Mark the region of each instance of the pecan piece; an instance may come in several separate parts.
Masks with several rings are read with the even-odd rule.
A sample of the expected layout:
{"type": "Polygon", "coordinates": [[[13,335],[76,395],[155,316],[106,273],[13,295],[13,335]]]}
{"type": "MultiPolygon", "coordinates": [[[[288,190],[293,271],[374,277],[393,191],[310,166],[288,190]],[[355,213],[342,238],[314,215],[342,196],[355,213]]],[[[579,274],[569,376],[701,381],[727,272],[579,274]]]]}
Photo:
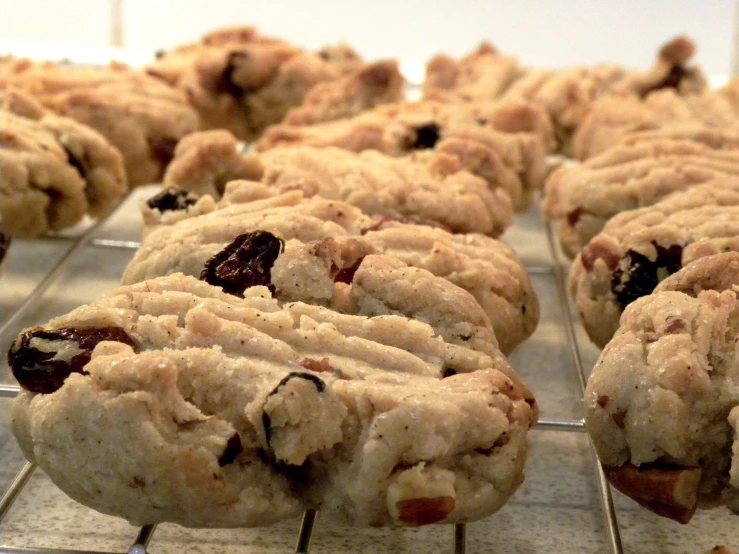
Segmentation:
{"type": "Polygon", "coordinates": [[[441,496],[432,498],[413,498],[399,501],[396,505],[399,513],[399,520],[409,525],[418,526],[430,524],[438,522],[444,519],[454,510],[455,504],[455,498],[447,496],[441,496]]]}
{"type": "Polygon", "coordinates": [[[658,463],[644,464],[639,467],[627,463],[619,467],[604,467],[604,471],[611,484],[617,489],[651,511],[661,516],[669,518],[682,523],[688,523],[696,510],[698,488],[702,474],[702,468],[693,466],[689,467],[674,466],[658,463]]]}

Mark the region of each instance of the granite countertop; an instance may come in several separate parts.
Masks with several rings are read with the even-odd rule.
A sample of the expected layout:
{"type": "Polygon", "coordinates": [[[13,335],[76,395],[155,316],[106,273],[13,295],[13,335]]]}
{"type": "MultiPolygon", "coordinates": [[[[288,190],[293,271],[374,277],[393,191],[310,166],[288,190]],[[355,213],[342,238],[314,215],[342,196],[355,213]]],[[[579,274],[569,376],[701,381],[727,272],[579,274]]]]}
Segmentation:
{"type": "MultiPolygon", "coordinates": [[[[524,485],[501,511],[483,521],[467,524],[467,553],[603,553],[612,552],[604,518],[595,461],[581,423],[581,386],[567,332],[557,281],[557,268],[538,209],[517,216],[517,222],[502,238],[516,249],[529,269],[542,307],[541,322],[535,334],[510,357],[512,365],[528,382],[539,400],[542,420],[552,421],[553,425],[543,425],[530,432],[531,447],[524,485]]],[[[102,552],[126,552],[140,530],[121,520],[99,514],[70,500],[37,469],[0,524],[0,553],[50,548],[102,552]]],[[[0,335],[0,348],[6,348],[21,327],[49,319],[114,288],[133,251],[125,242],[139,240],[138,204],[152,189],[138,189],[108,221],[94,230],[94,240],[80,245],[37,301],[0,335]]],[[[734,530],[735,520],[726,508],[699,512],[687,526],[655,516],[614,491],[615,509],[624,553],[702,553],[721,543],[739,553],[739,532],[734,530]]],[[[300,522],[296,520],[261,529],[213,530],[186,529],[172,524],[159,525],[147,550],[152,553],[250,554],[294,551],[300,522]]],[[[454,552],[454,527],[432,526],[416,529],[355,529],[340,526],[318,515],[310,549],[311,553],[357,553],[454,552]]],[[[74,238],[85,231],[84,225],[64,237],[13,242],[0,283],[0,325],[7,322],[38,283],[74,245],[74,238]]],[[[0,398],[0,491],[5,491],[25,463],[8,428],[8,398],[0,398]]],[[[575,321],[577,352],[587,373],[598,354],[575,321]]],[[[12,384],[5,365],[0,373],[0,383],[12,384]]],[[[566,262],[561,262],[562,275],[567,272],[566,262]]]]}

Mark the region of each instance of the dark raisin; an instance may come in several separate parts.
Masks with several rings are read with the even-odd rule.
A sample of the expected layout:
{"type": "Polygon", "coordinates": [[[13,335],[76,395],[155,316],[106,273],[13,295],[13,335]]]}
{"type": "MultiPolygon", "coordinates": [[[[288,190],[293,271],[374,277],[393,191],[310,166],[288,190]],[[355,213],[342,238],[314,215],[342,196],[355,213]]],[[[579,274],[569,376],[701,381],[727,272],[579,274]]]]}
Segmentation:
{"type": "MultiPolygon", "coordinates": [[[[280,388],[293,379],[298,378],[304,379],[312,382],[319,393],[323,392],[326,387],[325,382],[316,376],[309,373],[301,372],[291,372],[281,380],[278,384],[267,396],[268,397],[278,393],[280,388]]],[[[271,439],[271,419],[267,413],[262,413],[262,419],[267,443],[269,446],[271,439]]]]}
{"type": "Polygon", "coordinates": [[[163,57],[167,54],[167,51],[164,49],[159,49],[155,51],[154,54],[155,59],[159,59],[163,57]]]}
{"type": "Polygon", "coordinates": [[[457,371],[451,368],[447,367],[445,367],[442,372],[442,378],[445,378],[453,376],[457,374],[457,371]]]}
{"type": "Polygon", "coordinates": [[[684,67],[678,64],[674,64],[670,69],[668,73],[664,78],[664,79],[656,83],[642,92],[642,97],[646,96],[650,93],[661,89],[670,88],[678,89],[680,84],[688,73],[684,67]]]}
{"type": "Polygon", "coordinates": [[[255,231],[239,235],[227,246],[207,261],[199,278],[213,285],[222,287],[225,292],[238,296],[243,296],[244,291],[249,287],[262,285],[267,286],[274,294],[274,287],[271,283],[271,270],[277,258],[284,249],[284,242],[267,231],[255,231]]]}
{"type": "Polygon", "coordinates": [[[248,53],[241,51],[243,52],[233,52],[229,53],[224,71],[222,72],[219,87],[222,91],[237,97],[243,96],[247,91],[243,88],[234,82],[234,74],[240,64],[241,65],[248,57],[248,53]]]}
{"type": "Polygon", "coordinates": [[[83,368],[90,361],[92,352],[97,344],[103,341],[112,341],[124,343],[134,347],[134,342],[123,329],[116,327],[104,327],[102,328],[64,328],[56,330],[48,330],[40,328],[30,329],[19,336],[9,350],[7,357],[14,376],[22,387],[29,391],[46,394],[54,392],[62,386],[66,378],[73,372],[86,374],[83,368]],[[42,348],[31,344],[34,339],[46,341],[42,348]],[[56,359],[60,354],[64,355],[64,359],[56,359]]]}
{"type": "Polygon", "coordinates": [[[11,241],[9,237],[1,232],[0,233],[0,262],[4,258],[11,241]]]}
{"type": "Polygon", "coordinates": [[[234,433],[228,440],[224,451],[219,458],[218,461],[220,467],[233,463],[237,457],[243,450],[242,444],[238,433],[234,433]]]}
{"type": "Polygon", "coordinates": [[[653,261],[637,251],[629,250],[619,264],[618,268],[614,271],[611,283],[611,288],[618,302],[622,309],[638,298],[650,294],[661,280],[681,269],[681,264],[683,247],[679,245],[673,245],[666,248],[653,243],[657,251],[657,258],[653,261]]]}
{"type": "Polygon", "coordinates": [[[146,203],[149,208],[159,210],[160,212],[171,211],[183,211],[196,203],[199,197],[197,194],[175,187],[168,187],[152,197],[148,199],[146,203]]]}
{"type": "Polygon", "coordinates": [[[171,162],[174,157],[174,153],[178,142],[178,138],[168,137],[148,138],[148,140],[148,146],[152,156],[155,161],[159,162],[162,167],[166,167],[171,162]]]}
{"type": "Polygon", "coordinates": [[[488,124],[489,122],[490,121],[486,118],[482,117],[477,117],[476,120],[475,120],[478,125],[484,126],[488,124]]]}
{"type": "Polygon", "coordinates": [[[414,128],[415,134],[415,138],[409,146],[412,149],[427,149],[434,148],[440,138],[441,132],[441,128],[435,121],[427,124],[414,128]]]}
{"type": "Polygon", "coordinates": [[[334,274],[334,282],[338,282],[342,283],[351,284],[355,274],[358,269],[363,261],[364,257],[360,257],[355,263],[350,266],[345,268],[339,269],[334,265],[332,265],[332,271],[334,274]]]}
{"type": "Polygon", "coordinates": [[[71,151],[65,147],[64,149],[67,157],[67,161],[71,166],[75,168],[82,179],[86,179],[87,171],[84,162],[73,155],[71,151]]]}
{"type": "Polygon", "coordinates": [[[584,212],[584,211],[580,206],[574,210],[570,211],[566,216],[568,223],[571,227],[575,227],[579,221],[584,212]]]}

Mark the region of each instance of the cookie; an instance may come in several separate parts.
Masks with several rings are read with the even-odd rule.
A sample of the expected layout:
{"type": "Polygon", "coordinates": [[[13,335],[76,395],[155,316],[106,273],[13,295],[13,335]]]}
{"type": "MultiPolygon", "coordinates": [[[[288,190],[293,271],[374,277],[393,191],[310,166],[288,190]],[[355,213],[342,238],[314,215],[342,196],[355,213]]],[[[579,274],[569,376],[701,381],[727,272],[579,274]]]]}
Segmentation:
{"type": "Polygon", "coordinates": [[[504,184],[512,198],[517,211],[530,207],[548,172],[546,157],[553,140],[551,123],[543,111],[526,102],[455,104],[431,101],[386,104],[352,118],[309,126],[287,125],[272,126],[256,144],[256,150],[262,151],[285,146],[337,147],[356,152],[376,150],[392,156],[405,156],[418,151],[433,149],[446,138],[456,138],[478,142],[491,152],[485,154],[485,163],[478,166],[477,173],[494,185],[504,184]]]}
{"type": "Polygon", "coordinates": [[[560,69],[524,68],[515,58],[501,54],[489,44],[483,44],[474,52],[458,61],[443,55],[433,59],[427,65],[424,87],[424,98],[444,98],[450,101],[478,101],[482,99],[526,100],[544,107],[554,123],[559,152],[570,156],[573,150],[573,135],[588,114],[594,101],[602,97],[612,95],[627,95],[642,99],[659,90],[670,89],[687,96],[706,89],[706,81],[700,70],[689,64],[695,52],[694,44],[685,37],[678,37],[662,46],[652,68],[645,72],[628,69],[614,64],[600,64],[593,66],[577,66],[560,69]]]}
{"type": "Polygon", "coordinates": [[[636,300],[626,308],[618,331],[603,351],[588,380],[585,397],[585,422],[609,481],[618,489],[657,514],[687,524],[696,510],[724,505],[733,511],[739,510],[738,482],[736,477],[737,411],[737,368],[735,350],[739,309],[736,296],[738,255],[734,252],[698,259],[662,284],[694,282],[685,293],[660,286],[654,293],[636,300]],[[710,275],[710,281],[696,288],[696,277],[710,275]],[[717,291],[705,287],[717,283],[717,291]],[[705,264],[712,269],[693,269],[705,264]],[[693,276],[683,277],[682,272],[690,272],[693,276]],[[715,270],[724,274],[716,279],[715,270]]]}
{"type": "Polygon", "coordinates": [[[556,225],[562,247],[568,256],[573,257],[602,230],[608,220],[622,211],[651,205],[672,193],[715,178],[739,174],[739,150],[714,149],[705,144],[687,140],[656,139],[640,141],[634,144],[619,145],[583,162],[562,166],[553,171],[546,184],[542,207],[545,217],[556,225]]]}
{"type": "Polygon", "coordinates": [[[500,241],[480,234],[452,234],[442,229],[384,218],[370,218],[346,203],[315,197],[306,200],[297,190],[270,198],[259,198],[263,192],[257,183],[233,182],[223,199],[224,205],[204,215],[192,210],[197,204],[182,207],[179,220],[170,219],[170,224],[158,223],[146,233],[146,238],[123,274],[122,283],[128,284],[177,272],[199,277],[209,260],[244,233],[266,230],[284,242],[284,251],[276,259],[267,285],[272,286],[277,297],[284,301],[302,301],[337,307],[343,300],[343,288],[352,283],[352,272],[364,256],[375,253],[391,256],[411,266],[421,268],[466,290],[478,301],[490,319],[502,352],[507,355],[534,332],[539,319],[539,304],[528,274],[515,253],[500,241]]]}
{"type": "Polygon", "coordinates": [[[588,335],[598,347],[603,347],[617,330],[622,312],[633,301],[652,292],[660,281],[675,273],[694,260],[720,252],[739,251],[739,187],[731,180],[719,180],[692,187],[685,191],[673,194],[652,206],[620,213],[608,222],[602,232],[592,239],[578,255],[572,264],[569,277],[569,287],[588,335]]]}
{"type": "Polygon", "coordinates": [[[381,60],[367,65],[343,77],[315,85],[305,96],[301,105],[291,109],[282,121],[288,125],[309,125],[351,117],[363,111],[371,109],[378,105],[400,101],[404,98],[405,79],[401,73],[396,60],[381,60]]]}
{"type": "Polygon", "coordinates": [[[698,135],[702,133],[726,133],[733,136],[739,110],[734,97],[739,86],[738,79],[720,89],[707,91],[698,94],[682,95],[671,89],[661,90],[651,94],[645,100],[632,96],[613,96],[600,99],[593,103],[591,108],[579,127],[573,141],[573,153],[576,158],[584,160],[594,156],[626,140],[639,140],[640,136],[663,138],[675,137],[693,138],[689,130],[698,135]]]}
{"type": "Polygon", "coordinates": [[[0,217],[3,231],[9,236],[20,238],[34,237],[50,231],[62,230],[77,223],[87,214],[93,217],[100,217],[109,211],[127,191],[127,184],[121,154],[94,130],[71,119],[52,115],[43,115],[43,109],[18,91],[0,95],[2,105],[24,113],[38,115],[38,120],[20,116],[7,109],[0,108],[0,217]]]}
{"type": "Polygon", "coordinates": [[[526,454],[526,432],[536,420],[535,400],[492,343],[478,342],[487,352],[473,349],[461,339],[446,342],[427,324],[394,315],[352,316],[301,303],[280,306],[263,287],[252,287],[240,298],[192,277],[173,275],[126,287],[42,326],[23,331],[9,352],[10,364],[23,389],[11,405],[11,425],[25,455],[37,464],[72,498],[105,513],[122,517],[137,525],[168,521],[191,527],[261,526],[297,516],[306,508],[317,508],[329,517],[357,525],[416,525],[473,521],[497,511],[520,485],[526,454]]]}
{"type": "Polygon", "coordinates": [[[26,59],[0,58],[0,89],[17,88],[32,96],[44,106],[58,115],[72,118],[96,130],[123,154],[128,181],[132,186],[158,182],[172,157],[175,146],[181,137],[199,129],[198,115],[189,107],[183,94],[141,72],[128,69],[119,65],[101,68],[51,64],[47,62],[36,62],[26,59]]]}
{"type": "Polygon", "coordinates": [[[277,191],[301,190],[308,196],[317,194],[331,200],[341,200],[358,207],[370,215],[385,215],[441,225],[455,232],[475,232],[496,236],[512,223],[513,212],[507,189],[491,186],[489,182],[474,174],[494,169],[492,152],[476,141],[446,138],[434,150],[422,151],[400,158],[391,157],[376,151],[352,152],[338,148],[286,147],[243,156],[237,152],[238,145],[234,137],[222,130],[195,134],[178,147],[175,159],[165,173],[164,184],[220,197],[228,179],[257,180],[277,191]]]}
{"type": "MultiPolygon", "coordinates": [[[[199,113],[203,129],[227,129],[242,140],[251,141],[257,138],[267,126],[281,121],[291,108],[301,105],[309,91],[317,84],[336,80],[362,69],[363,63],[360,57],[345,45],[317,53],[309,52],[282,40],[262,36],[252,27],[217,30],[197,43],[184,45],[164,53],[145,68],[146,73],[164,81],[185,94],[191,104],[199,113]]],[[[359,103],[375,101],[364,97],[361,93],[386,92],[360,86],[360,90],[355,90],[356,85],[343,80],[345,90],[316,92],[311,102],[321,102],[327,117],[330,103],[339,98],[327,98],[338,94],[359,103]]]]}

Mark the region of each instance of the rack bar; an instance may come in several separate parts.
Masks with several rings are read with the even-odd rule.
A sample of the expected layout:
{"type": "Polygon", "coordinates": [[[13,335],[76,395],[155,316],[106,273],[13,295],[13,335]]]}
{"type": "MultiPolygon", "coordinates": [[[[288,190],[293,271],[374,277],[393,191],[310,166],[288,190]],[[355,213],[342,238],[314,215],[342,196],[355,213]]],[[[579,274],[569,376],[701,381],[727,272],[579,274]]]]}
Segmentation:
{"type": "Polygon", "coordinates": [[[156,524],[150,524],[142,527],[135,541],[128,550],[126,554],[147,554],[147,548],[151,540],[156,529],[156,524]]]}
{"type": "MultiPolygon", "coordinates": [[[[551,224],[547,223],[544,228],[553,262],[553,267],[563,319],[567,340],[580,385],[582,397],[584,395],[587,381],[577,342],[573,319],[562,262],[559,257],[551,224]]],[[[610,489],[609,485],[596,454],[592,441],[589,440],[591,453],[595,462],[600,495],[610,549],[613,554],[623,554],[623,547],[610,489]]]]}
{"type": "Polygon", "coordinates": [[[62,548],[19,548],[11,546],[2,546],[0,549],[0,554],[113,554],[110,552],[102,552],[98,550],[69,550],[62,548]]]}
{"type": "Polygon", "coordinates": [[[20,387],[16,385],[0,385],[0,398],[13,398],[18,395],[19,391],[20,391],[20,387]]]}
{"type": "Polygon", "coordinates": [[[584,421],[582,420],[557,420],[539,419],[536,428],[540,428],[545,430],[564,431],[573,432],[571,431],[586,432],[584,421]]]}
{"type": "Polygon", "coordinates": [[[454,525],[454,554],[466,554],[466,523],[459,523],[454,525]]]}
{"type": "Polygon", "coordinates": [[[91,242],[92,245],[97,246],[113,248],[128,249],[136,250],[140,247],[141,243],[140,241],[129,241],[112,239],[98,238],[94,238],[91,242]]]}
{"type": "Polygon", "coordinates": [[[81,235],[73,241],[71,246],[33,291],[27,296],[15,312],[0,327],[0,338],[5,337],[9,330],[13,329],[22,317],[42,296],[47,289],[52,285],[62,272],[67,265],[75,258],[92,239],[93,234],[107,222],[125,200],[124,198],[115,208],[108,212],[106,216],[98,220],[81,235]]]}
{"type": "Polygon", "coordinates": [[[300,528],[297,542],[295,550],[295,554],[308,554],[313,530],[317,516],[317,511],[313,509],[309,509],[304,512],[300,528]]]}
{"type": "Polygon", "coordinates": [[[0,501],[0,522],[3,520],[9,510],[32,475],[36,467],[36,465],[29,462],[26,462],[5,493],[0,501]]]}

